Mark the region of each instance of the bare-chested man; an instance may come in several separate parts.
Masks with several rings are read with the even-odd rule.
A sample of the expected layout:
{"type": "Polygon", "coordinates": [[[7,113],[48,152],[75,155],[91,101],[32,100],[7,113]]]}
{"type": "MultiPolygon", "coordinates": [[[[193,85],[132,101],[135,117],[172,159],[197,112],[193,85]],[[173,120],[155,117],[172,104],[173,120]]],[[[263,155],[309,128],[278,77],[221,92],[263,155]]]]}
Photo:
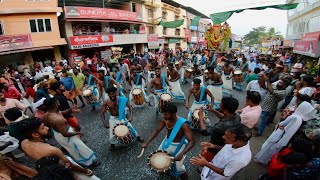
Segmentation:
{"type": "Polygon", "coordinates": [[[227,62],[225,62],[223,69],[223,73],[222,77],[224,90],[225,88],[228,92],[229,90],[228,94],[231,94],[231,90],[233,89],[233,83],[232,76],[234,71],[233,66],[232,68],[230,64],[227,60],[227,62]]]}
{"type": "Polygon", "coordinates": [[[149,61],[149,65],[148,78],[148,82],[150,83],[154,77],[155,73],[155,68],[158,67],[158,64],[156,60],[150,59],[149,61]]]}
{"type": "Polygon", "coordinates": [[[131,90],[129,95],[130,105],[135,105],[135,103],[133,101],[133,94],[132,94],[134,89],[141,89],[143,98],[144,98],[144,104],[147,103],[149,103],[150,106],[150,103],[148,97],[146,95],[143,82],[145,81],[145,79],[142,73],[136,73],[138,72],[134,69],[131,73],[131,75],[129,81],[129,85],[131,86],[131,90]]]}
{"type": "Polygon", "coordinates": [[[29,156],[35,160],[38,160],[44,157],[50,157],[54,156],[60,159],[64,163],[66,167],[72,170],[79,179],[90,179],[95,180],[100,178],[93,176],[93,172],[91,170],[84,168],[73,162],[73,160],[69,157],[65,156],[63,152],[58,148],[51,145],[45,142],[45,138],[49,135],[49,128],[46,126],[40,120],[33,118],[29,118],[31,119],[26,119],[20,122],[19,126],[22,133],[26,135],[26,139],[21,142],[21,147],[24,152],[29,156]]]}
{"type": "Polygon", "coordinates": [[[174,99],[181,100],[185,100],[185,96],[181,88],[180,83],[179,81],[180,77],[178,70],[174,69],[174,67],[172,63],[169,63],[168,66],[167,77],[169,80],[169,84],[172,88],[172,90],[170,92],[174,99]]]}
{"type": "MultiPolygon", "coordinates": [[[[215,99],[213,100],[215,101],[214,104],[215,105],[214,108],[217,109],[219,108],[219,105],[223,96],[222,89],[223,82],[220,75],[214,71],[214,66],[210,66],[206,69],[208,69],[208,73],[205,79],[207,83],[207,89],[211,92],[215,99]]],[[[211,99],[208,95],[208,99],[211,103],[211,99]]]]}
{"type": "MultiPolygon", "coordinates": [[[[210,91],[204,86],[201,86],[201,80],[199,79],[194,79],[193,82],[193,87],[189,90],[186,101],[186,108],[189,109],[188,120],[191,121],[192,117],[194,111],[198,109],[203,108],[207,105],[207,96],[208,96],[212,99],[211,104],[212,107],[214,107],[214,97],[210,91]],[[190,98],[193,93],[195,100],[191,107],[191,109],[189,105],[190,98]]],[[[206,122],[209,126],[210,122],[209,119],[206,119],[206,122]]]]}
{"type": "Polygon", "coordinates": [[[127,98],[122,96],[122,97],[117,95],[117,90],[115,87],[111,86],[107,89],[108,96],[109,94],[109,98],[108,100],[104,102],[102,110],[102,119],[103,123],[106,128],[110,128],[109,132],[110,132],[109,140],[111,145],[111,148],[114,148],[116,144],[120,143],[119,142],[115,136],[112,131],[117,124],[119,124],[123,123],[127,125],[131,132],[133,137],[133,140],[136,141],[143,142],[143,140],[139,137],[137,132],[133,127],[130,122],[132,121],[132,107],[129,103],[127,98]],[[106,111],[110,111],[110,116],[109,123],[105,123],[105,115],[106,111]],[[129,108],[129,112],[127,115],[125,108],[129,108]]]}
{"type": "MultiPolygon", "coordinates": [[[[91,149],[87,147],[77,135],[81,135],[81,132],[74,132],[72,128],[69,126],[67,121],[59,110],[59,101],[53,98],[44,100],[44,104],[47,108],[47,113],[43,116],[43,121],[45,125],[52,128],[54,136],[57,142],[64,148],[65,148],[75,161],[80,164],[84,166],[92,166],[98,164],[95,154],[91,149]]],[[[72,112],[77,107],[75,107],[65,110],[72,112]]]]}
{"type": "Polygon", "coordinates": [[[108,76],[104,76],[104,72],[103,70],[99,70],[98,73],[98,83],[99,96],[99,100],[106,101],[108,98],[107,94],[105,92],[107,88],[112,86],[116,86],[118,90],[117,92],[119,93],[120,89],[120,86],[112,77],[108,76]]]}
{"type": "Polygon", "coordinates": [[[161,75],[161,69],[160,67],[156,67],[155,69],[155,73],[156,75],[152,81],[151,80],[151,84],[149,88],[150,92],[154,95],[154,102],[155,102],[154,106],[157,107],[158,105],[159,97],[162,93],[166,93],[167,91],[167,85],[169,86],[169,90],[172,90],[171,86],[170,86],[168,81],[164,75],[161,75]],[[153,87],[155,87],[155,90],[153,90],[153,87]]]}
{"type": "Polygon", "coordinates": [[[198,64],[194,64],[193,71],[193,77],[196,79],[200,79],[201,81],[201,85],[203,85],[204,79],[203,73],[201,69],[199,68],[198,64]]]}
{"type": "Polygon", "coordinates": [[[136,73],[142,73],[143,72],[143,68],[140,64],[139,65],[137,61],[133,61],[133,65],[131,66],[130,71],[131,73],[134,69],[138,72],[136,73]]]}
{"type": "Polygon", "coordinates": [[[187,68],[188,68],[191,63],[189,63],[189,59],[188,57],[184,57],[184,59],[179,62],[179,66],[182,68],[180,68],[181,72],[180,72],[181,74],[182,84],[190,83],[186,80],[185,76],[185,72],[187,68]]]}
{"type": "Polygon", "coordinates": [[[158,127],[151,135],[147,142],[141,146],[143,148],[147,148],[151,142],[155,139],[160,132],[165,128],[167,129],[167,136],[160,145],[158,149],[167,151],[170,155],[174,157],[174,167],[171,175],[176,177],[179,176],[183,179],[188,179],[188,175],[187,175],[185,167],[183,163],[186,153],[194,146],[195,142],[191,129],[187,120],[176,115],[177,111],[177,106],[172,103],[167,103],[162,106],[162,110],[163,118],[158,127]]]}

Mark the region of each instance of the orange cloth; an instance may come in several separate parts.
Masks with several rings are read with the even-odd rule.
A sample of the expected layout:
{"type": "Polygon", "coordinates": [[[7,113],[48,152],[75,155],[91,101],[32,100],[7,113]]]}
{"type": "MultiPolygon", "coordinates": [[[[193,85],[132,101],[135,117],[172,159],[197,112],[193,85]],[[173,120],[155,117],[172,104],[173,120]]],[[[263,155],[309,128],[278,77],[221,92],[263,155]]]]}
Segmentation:
{"type": "Polygon", "coordinates": [[[72,118],[67,118],[67,121],[70,126],[74,128],[78,128],[79,126],[79,124],[77,119],[74,115],[72,118]]]}

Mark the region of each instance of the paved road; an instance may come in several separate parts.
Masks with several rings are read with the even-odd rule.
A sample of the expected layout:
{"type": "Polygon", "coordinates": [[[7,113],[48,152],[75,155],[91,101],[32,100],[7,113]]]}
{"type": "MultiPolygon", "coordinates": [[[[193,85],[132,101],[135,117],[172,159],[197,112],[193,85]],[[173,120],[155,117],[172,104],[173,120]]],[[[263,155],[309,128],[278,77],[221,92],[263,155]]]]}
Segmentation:
{"type": "MultiPolygon", "coordinates": [[[[110,179],[115,179],[119,180],[126,179],[171,179],[167,176],[161,176],[150,170],[147,164],[147,158],[149,154],[156,150],[165,136],[165,131],[161,132],[159,135],[146,150],[144,156],[138,159],[137,157],[141,150],[141,143],[137,143],[127,147],[120,147],[112,151],[109,148],[109,144],[108,140],[109,136],[109,129],[104,128],[100,118],[100,108],[93,112],[90,112],[90,107],[85,107],[82,113],[77,116],[82,127],[82,131],[87,145],[95,151],[98,158],[102,163],[101,165],[93,169],[94,173],[103,180],[110,179]]],[[[154,107],[147,106],[143,108],[134,108],[133,115],[133,120],[132,124],[141,136],[145,139],[149,137],[160,121],[161,116],[157,116],[154,107]]],[[[196,131],[193,132],[196,139],[196,144],[192,150],[187,155],[185,162],[186,167],[188,171],[190,179],[200,179],[199,175],[196,171],[196,167],[192,165],[189,161],[191,157],[199,154],[201,146],[200,147],[200,142],[205,141],[209,141],[209,137],[203,137],[196,131]]],[[[263,171],[263,167],[251,162],[249,166],[245,168],[232,179],[256,179],[263,171]]],[[[252,138],[251,143],[251,148],[255,154],[267,136],[263,136],[256,138],[252,138]]],[[[234,91],[232,95],[238,99],[240,103],[240,109],[244,104],[245,92],[234,91]]],[[[184,106],[183,102],[177,102],[179,116],[186,118],[188,112],[184,106]]],[[[212,124],[217,123],[217,118],[212,114],[208,114],[212,124]]],[[[182,86],[183,91],[186,93],[191,86],[190,83],[182,86]]],[[[270,127],[266,130],[270,131],[270,127]]],[[[193,103],[193,96],[191,101],[193,103]]]]}

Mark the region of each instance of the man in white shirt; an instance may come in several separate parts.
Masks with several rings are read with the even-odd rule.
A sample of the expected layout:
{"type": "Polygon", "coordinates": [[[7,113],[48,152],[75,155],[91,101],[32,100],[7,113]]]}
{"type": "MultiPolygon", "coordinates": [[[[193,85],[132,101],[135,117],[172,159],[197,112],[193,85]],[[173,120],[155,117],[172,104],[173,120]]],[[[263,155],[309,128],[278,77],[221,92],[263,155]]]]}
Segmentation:
{"type": "Polygon", "coordinates": [[[190,161],[195,165],[204,167],[201,173],[201,180],[228,180],[232,178],[236,173],[244,167],[248,165],[251,160],[252,154],[250,149],[249,140],[252,136],[251,131],[249,128],[242,124],[240,124],[228,129],[223,137],[226,143],[224,147],[219,146],[206,142],[202,143],[203,146],[209,148],[221,149],[215,156],[211,162],[208,162],[205,158],[200,155],[199,157],[192,157],[190,161]]]}
{"type": "Polygon", "coordinates": [[[259,75],[258,73],[258,80],[254,80],[249,82],[246,88],[246,91],[255,91],[259,93],[261,97],[261,99],[265,99],[264,98],[268,91],[267,90],[266,82],[265,82],[264,78],[264,74],[260,73],[259,75]]]}
{"type": "Polygon", "coordinates": [[[51,73],[53,73],[53,69],[49,64],[45,64],[44,72],[51,73]]]}

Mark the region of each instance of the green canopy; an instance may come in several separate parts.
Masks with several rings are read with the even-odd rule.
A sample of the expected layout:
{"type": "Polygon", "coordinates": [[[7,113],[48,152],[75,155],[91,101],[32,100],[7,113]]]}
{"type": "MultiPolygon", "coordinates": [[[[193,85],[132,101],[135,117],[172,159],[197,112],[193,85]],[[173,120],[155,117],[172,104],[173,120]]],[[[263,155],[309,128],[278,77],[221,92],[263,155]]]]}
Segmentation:
{"type": "Polygon", "coordinates": [[[161,20],[159,23],[159,25],[162,25],[163,27],[170,28],[175,28],[179,27],[184,24],[184,19],[180,20],[178,20],[167,22],[161,20]]]}
{"type": "Polygon", "coordinates": [[[199,22],[201,18],[201,16],[196,16],[192,21],[190,24],[190,26],[198,26],[199,22]]]}
{"type": "Polygon", "coordinates": [[[215,23],[213,24],[220,24],[224,22],[230,18],[233,14],[234,13],[239,13],[245,10],[263,10],[268,8],[272,8],[282,10],[288,10],[295,9],[298,5],[300,3],[295,3],[291,4],[285,4],[277,5],[265,6],[249,8],[235,10],[231,11],[223,12],[212,14],[210,16],[211,20],[215,23]]]}

